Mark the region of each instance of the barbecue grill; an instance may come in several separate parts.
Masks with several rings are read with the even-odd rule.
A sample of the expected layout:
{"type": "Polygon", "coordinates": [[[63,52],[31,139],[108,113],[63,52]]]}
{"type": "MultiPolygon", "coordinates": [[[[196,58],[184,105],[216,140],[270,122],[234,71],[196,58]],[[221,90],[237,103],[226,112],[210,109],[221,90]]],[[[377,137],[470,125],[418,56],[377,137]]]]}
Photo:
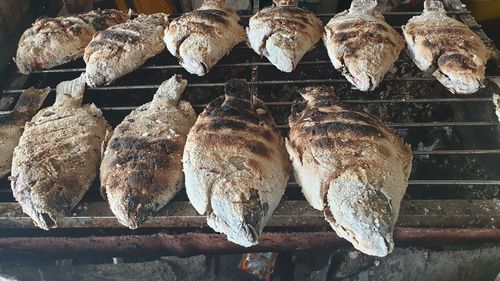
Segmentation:
{"type": "MultiPolygon", "coordinates": [[[[412,147],[414,156],[413,169],[395,230],[395,242],[401,244],[436,245],[471,242],[500,241],[500,123],[495,115],[492,94],[500,93],[499,87],[487,79],[485,88],[470,96],[452,95],[430,75],[420,71],[403,51],[394,68],[374,92],[364,93],[352,89],[350,84],[333,68],[323,44],[319,43],[312,51],[306,54],[293,73],[282,73],[243,44],[237,46],[204,77],[189,75],[167,51],[147,61],[145,65],[109,86],[86,89],[84,103],[95,103],[103,112],[108,122],[115,126],[136,107],[150,101],[158,86],[174,74],[181,74],[190,82],[182,98],[190,101],[199,114],[208,102],[223,94],[224,83],[231,78],[246,78],[254,94],[266,103],[285,137],[288,133],[287,120],[293,100],[300,99],[296,89],[311,85],[332,85],[343,102],[353,107],[372,113],[397,131],[412,147]]],[[[336,236],[320,212],[310,207],[292,177],[280,205],[267,225],[257,246],[244,248],[227,241],[224,235],[215,233],[207,226],[205,217],[196,213],[183,190],[161,211],[143,223],[142,228],[135,230],[126,229],[118,222],[99,193],[99,183],[97,179],[79,205],[60,223],[60,227],[47,232],[36,228],[13,197],[8,179],[4,178],[0,180],[0,251],[16,254],[49,254],[58,256],[82,254],[119,255],[186,255],[251,251],[272,251],[322,248],[335,246],[346,242],[336,236]]],[[[53,69],[37,71],[27,76],[18,73],[14,64],[9,65],[3,83],[0,99],[0,114],[6,114],[12,109],[20,93],[28,87],[52,87],[44,106],[54,104],[56,83],[78,77],[85,69],[83,59],[53,69]]],[[[494,46],[469,12],[458,0],[453,0],[446,3],[450,15],[466,24],[490,46],[494,46]]],[[[398,30],[407,20],[422,11],[409,12],[385,12],[386,20],[398,30]]],[[[492,59],[487,67],[487,78],[500,78],[499,59],[492,59]]],[[[335,14],[317,14],[325,23],[335,14]]],[[[242,24],[247,26],[249,15],[242,16],[242,24]]]]}

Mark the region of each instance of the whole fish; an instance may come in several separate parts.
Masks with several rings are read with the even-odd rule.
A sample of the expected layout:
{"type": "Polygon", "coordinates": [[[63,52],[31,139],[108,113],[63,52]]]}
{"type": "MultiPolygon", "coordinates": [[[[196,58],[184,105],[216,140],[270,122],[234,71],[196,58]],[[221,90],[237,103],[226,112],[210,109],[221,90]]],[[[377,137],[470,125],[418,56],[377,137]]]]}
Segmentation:
{"type": "Polygon", "coordinates": [[[225,233],[230,241],[246,247],[257,244],[262,230],[278,205],[285,190],[291,169],[289,160],[284,145],[284,141],[269,111],[261,100],[252,95],[245,80],[232,79],[227,82],[225,89],[225,95],[212,101],[199,116],[187,138],[183,159],[187,195],[194,208],[201,214],[207,215],[207,223],[216,231],[225,233]]]}
{"type": "Polygon", "coordinates": [[[179,75],[175,75],[160,86],[152,101],[139,107],[128,115],[116,128],[108,144],[101,165],[100,172],[102,191],[107,198],[111,209],[118,219],[120,223],[132,229],[138,228],[141,222],[154,213],[164,207],[183,186],[182,157],[184,146],[188,132],[195,122],[196,115],[190,104],[179,100],[188,82],[179,75]]]}
{"type": "Polygon", "coordinates": [[[378,256],[384,256],[391,252],[394,246],[392,232],[398,216],[401,201],[407,188],[412,158],[411,148],[403,142],[395,132],[368,113],[352,110],[342,104],[336,97],[332,88],[316,87],[305,88],[301,93],[305,100],[292,108],[292,114],[289,118],[290,134],[286,146],[291,158],[296,180],[302,188],[303,193],[311,206],[324,212],[325,218],[340,237],[347,239],[357,249],[367,254],[378,256]]]}
{"type": "Polygon", "coordinates": [[[85,87],[85,74],[78,78],[70,81],[61,82],[56,89],[56,100],[54,105],[40,110],[26,126],[18,145],[14,150],[12,165],[11,184],[14,197],[21,205],[24,212],[30,216],[38,227],[47,230],[58,226],[64,216],[70,212],[80,201],[96,177],[101,157],[101,151],[110,127],[102,116],[102,112],[93,104],[82,105],[82,101],[85,87]]]}

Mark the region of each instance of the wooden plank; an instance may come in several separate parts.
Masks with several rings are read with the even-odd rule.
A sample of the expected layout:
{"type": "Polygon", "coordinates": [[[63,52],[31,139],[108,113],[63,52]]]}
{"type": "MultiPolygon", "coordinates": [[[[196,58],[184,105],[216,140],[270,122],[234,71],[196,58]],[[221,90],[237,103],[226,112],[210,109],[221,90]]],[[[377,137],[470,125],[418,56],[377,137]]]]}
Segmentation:
{"type": "MultiPolygon", "coordinates": [[[[397,225],[401,227],[439,227],[458,228],[481,227],[493,227],[500,228],[500,200],[408,200],[402,202],[400,214],[397,225]]],[[[282,202],[267,225],[269,227],[300,228],[320,228],[329,227],[321,212],[313,209],[306,201],[290,201],[282,202]]],[[[155,215],[143,223],[142,228],[202,228],[207,227],[205,216],[199,215],[187,200],[178,202],[172,202],[155,215]]],[[[93,203],[83,203],[76,208],[73,214],[64,218],[60,223],[60,228],[115,228],[126,229],[116,219],[105,202],[95,202],[93,203]]],[[[23,213],[19,203],[0,203],[0,228],[7,229],[36,229],[29,217],[23,213]]]]}

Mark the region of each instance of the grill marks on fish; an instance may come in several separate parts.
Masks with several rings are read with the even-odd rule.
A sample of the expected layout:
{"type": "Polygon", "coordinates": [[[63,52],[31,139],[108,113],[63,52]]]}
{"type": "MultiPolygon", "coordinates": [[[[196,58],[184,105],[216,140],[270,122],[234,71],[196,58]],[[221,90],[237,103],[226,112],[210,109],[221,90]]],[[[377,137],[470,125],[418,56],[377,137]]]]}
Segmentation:
{"type": "Polygon", "coordinates": [[[468,71],[472,71],[477,69],[476,65],[475,64],[471,59],[470,57],[463,54],[444,54],[439,57],[438,62],[438,66],[448,65],[446,66],[451,67],[455,66],[461,69],[468,71]]]}
{"type": "MultiPolygon", "coordinates": [[[[342,31],[348,29],[358,29],[363,27],[368,23],[365,21],[347,21],[349,22],[344,22],[337,25],[337,29],[342,31]]],[[[390,31],[389,30],[384,24],[378,23],[374,23],[374,28],[379,31],[384,32],[390,31]]]]}
{"type": "Polygon", "coordinates": [[[333,150],[338,151],[338,154],[349,155],[356,157],[363,157],[364,153],[360,149],[374,148],[382,155],[390,156],[391,152],[385,146],[380,144],[381,143],[371,141],[371,139],[361,140],[362,139],[339,138],[323,137],[319,137],[311,140],[311,144],[316,148],[323,150],[333,150]]]}
{"type": "Polygon", "coordinates": [[[464,34],[469,34],[472,32],[465,26],[419,26],[408,22],[405,32],[414,38],[418,36],[422,38],[423,45],[435,52],[443,49],[450,50],[461,50],[459,49],[467,50],[467,52],[476,51],[481,47],[475,39],[468,36],[464,36],[464,34]]]}
{"type": "Polygon", "coordinates": [[[259,126],[247,126],[246,123],[235,120],[204,120],[197,123],[193,129],[194,132],[201,132],[205,131],[210,132],[217,132],[226,130],[243,131],[246,133],[261,136],[265,140],[269,142],[274,141],[281,135],[279,129],[259,126]]]}
{"type": "Polygon", "coordinates": [[[272,20],[269,24],[270,28],[274,30],[273,34],[274,33],[281,31],[289,31],[298,30],[306,28],[306,24],[302,23],[299,18],[295,19],[296,18],[272,18],[272,20]]]}
{"type": "MultiPolygon", "coordinates": [[[[388,133],[380,128],[386,127],[382,123],[366,113],[349,110],[340,106],[338,100],[330,98],[326,96],[321,96],[311,102],[304,101],[301,105],[297,105],[290,119],[290,124],[303,124],[299,127],[294,129],[297,135],[304,139],[311,138],[311,143],[321,149],[326,149],[330,147],[347,148],[356,149],[356,146],[364,142],[376,145],[377,140],[388,137],[388,133]],[[309,102],[310,106],[306,106],[309,102]]],[[[376,146],[382,151],[387,151],[382,146],[376,146]]]]}
{"type": "Polygon", "coordinates": [[[104,10],[100,10],[89,12],[91,13],[75,16],[86,23],[91,25],[96,31],[101,31],[106,29],[110,26],[109,22],[116,21],[116,23],[124,22],[121,20],[116,20],[121,16],[118,16],[114,10],[106,9],[104,10]]]}
{"type": "MultiPolygon", "coordinates": [[[[39,21],[40,25],[36,26],[35,29],[36,32],[41,32],[46,29],[50,29],[54,25],[60,28],[61,31],[68,31],[70,35],[77,36],[82,35],[83,28],[82,27],[82,22],[78,21],[78,18],[54,18],[52,19],[46,18],[39,21]]],[[[55,33],[55,30],[51,30],[50,33],[55,33]]]]}
{"type": "Polygon", "coordinates": [[[268,158],[272,156],[273,151],[268,148],[267,143],[276,140],[278,137],[279,131],[271,128],[266,128],[259,126],[252,126],[242,121],[226,119],[211,119],[207,120],[203,120],[203,123],[199,123],[193,128],[193,132],[203,132],[207,133],[203,137],[204,142],[215,147],[222,145],[227,146],[232,146],[248,151],[257,156],[268,158]],[[248,139],[251,136],[253,140],[250,143],[248,139]],[[266,141],[265,143],[258,140],[258,139],[262,139],[266,141]],[[237,132],[242,132],[238,135],[233,134],[237,132]]]}
{"type": "Polygon", "coordinates": [[[260,11],[254,16],[252,17],[252,21],[264,21],[268,22],[269,27],[274,31],[273,33],[280,31],[295,31],[304,29],[309,25],[313,24],[309,17],[314,16],[311,12],[295,7],[273,7],[275,8],[264,9],[260,11]]]}
{"type": "Polygon", "coordinates": [[[243,122],[257,125],[263,122],[263,118],[248,110],[241,109],[241,107],[233,106],[225,106],[223,107],[217,108],[212,111],[208,112],[205,116],[209,116],[215,120],[216,119],[222,120],[235,118],[239,121],[243,122]]]}
{"type": "Polygon", "coordinates": [[[228,134],[219,134],[210,132],[202,137],[202,140],[209,146],[217,147],[221,145],[237,147],[238,149],[242,149],[242,153],[243,152],[247,151],[255,155],[260,157],[267,158],[271,157],[272,152],[265,143],[257,140],[254,140],[250,143],[245,136],[240,136],[228,134]]]}
{"type": "Polygon", "coordinates": [[[191,18],[189,19],[194,20],[207,21],[207,22],[223,24],[223,25],[228,24],[228,22],[226,18],[228,15],[224,10],[212,9],[204,9],[202,10],[196,10],[188,14],[183,15],[182,17],[187,18],[191,18]]]}
{"type": "Polygon", "coordinates": [[[163,169],[167,169],[170,162],[169,155],[179,150],[180,148],[178,143],[167,139],[157,139],[153,140],[144,138],[130,137],[118,137],[112,139],[108,145],[108,148],[118,152],[117,157],[113,160],[111,165],[124,165],[131,162],[133,166],[139,165],[143,165],[147,170],[152,169],[156,166],[163,169]]]}
{"type": "Polygon", "coordinates": [[[350,133],[359,137],[370,137],[379,138],[384,135],[382,131],[375,127],[371,125],[355,123],[339,122],[330,121],[330,122],[321,123],[313,126],[304,128],[304,132],[306,135],[310,135],[314,136],[319,135],[329,135],[350,133]]]}
{"type": "Polygon", "coordinates": [[[470,30],[465,26],[459,26],[461,25],[453,26],[446,26],[429,24],[424,27],[414,23],[408,23],[406,26],[407,33],[413,36],[419,35],[420,36],[425,36],[433,34],[439,35],[456,36],[462,37],[464,33],[470,30]]]}
{"type": "Polygon", "coordinates": [[[264,9],[257,14],[256,13],[255,19],[264,20],[276,19],[289,20],[293,20],[301,23],[305,25],[311,24],[310,19],[306,16],[310,15],[314,15],[310,12],[297,7],[285,6],[283,7],[275,7],[271,9],[264,9]]]}
{"type": "MultiPolygon", "coordinates": [[[[42,18],[36,21],[33,27],[35,32],[40,32],[46,29],[52,29],[53,25],[60,28],[60,32],[70,31],[75,36],[81,35],[84,25],[89,25],[95,31],[101,31],[111,26],[119,23],[125,20],[125,15],[119,11],[111,10],[105,10],[101,11],[97,10],[84,14],[73,16],[50,18],[42,18]]],[[[49,32],[57,32],[56,30],[52,30],[49,32]]]]}
{"type": "Polygon", "coordinates": [[[176,42],[178,50],[184,40],[189,37],[190,34],[197,32],[203,34],[208,35],[217,31],[220,32],[222,27],[226,25],[230,25],[230,21],[226,18],[230,16],[225,10],[209,9],[204,9],[202,10],[196,10],[189,13],[185,14],[178,18],[173,20],[171,24],[173,26],[177,25],[182,26],[186,28],[187,34],[184,35],[180,41],[181,42],[176,42]]]}
{"type": "Polygon", "coordinates": [[[396,47],[396,45],[390,38],[386,33],[387,29],[384,30],[379,27],[386,27],[381,24],[372,25],[365,22],[356,22],[358,23],[353,23],[351,27],[342,28],[336,28],[338,31],[335,31],[333,37],[335,42],[339,44],[345,44],[346,48],[346,54],[353,56],[357,56],[357,52],[368,44],[386,44],[392,47],[396,47]],[[352,30],[348,32],[349,28],[360,28],[357,30],[352,30]]]}
{"type": "Polygon", "coordinates": [[[237,87],[226,87],[226,96],[218,98],[209,104],[206,109],[200,116],[198,121],[192,130],[195,132],[206,132],[206,142],[216,146],[221,144],[236,146],[245,149],[258,156],[267,158],[271,156],[272,152],[265,143],[258,141],[262,139],[268,143],[279,138],[279,131],[274,124],[272,117],[267,109],[262,102],[258,101],[253,102],[243,97],[251,98],[250,93],[241,95],[241,91],[231,92],[237,87]],[[261,114],[256,113],[257,110],[263,110],[261,114]],[[252,141],[245,139],[251,135],[252,141]],[[238,132],[235,136],[231,132],[238,132]],[[243,135],[237,136],[242,133],[243,135]]]}
{"type": "Polygon", "coordinates": [[[126,44],[124,43],[134,44],[138,43],[141,39],[139,35],[135,33],[125,30],[110,30],[102,33],[100,37],[103,40],[112,42],[117,43],[126,44]]]}
{"type": "Polygon", "coordinates": [[[235,130],[246,130],[247,124],[243,122],[239,121],[224,119],[220,119],[216,120],[208,120],[202,123],[195,125],[195,130],[197,131],[208,130],[214,130],[214,131],[226,129],[235,130]]]}
{"type": "Polygon", "coordinates": [[[132,21],[125,23],[106,30],[98,34],[96,38],[91,41],[88,48],[99,48],[99,46],[111,47],[112,46],[118,46],[122,47],[127,44],[135,45],[139,43],[144,38],[141,38],[141,32],[148,28],[154,28],[152,23],[148,25],[148,22],[143,23],[142,21],[132,21]]]}

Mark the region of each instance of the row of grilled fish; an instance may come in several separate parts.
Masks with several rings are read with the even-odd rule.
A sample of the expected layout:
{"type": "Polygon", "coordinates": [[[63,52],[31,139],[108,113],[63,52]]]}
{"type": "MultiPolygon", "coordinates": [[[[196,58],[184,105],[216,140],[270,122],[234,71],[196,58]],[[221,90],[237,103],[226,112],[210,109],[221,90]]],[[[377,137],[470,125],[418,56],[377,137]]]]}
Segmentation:
{"type": "MultiPolygon", "coordinates": [[[[297,7],[297,0],[275,0],[273,6],[261,10],[251,18],[246,32],[240,24],[238,15],[234,12],[223,8],[224,0],[206,0],[198,10],[185,14],[169,22],[166,14],[141,15],[133,20],[128,20],[129,15],[115,10],[94,11],[84,15],[39,20],[23,34],[19,44],[16,60],[19,70],[23,73],[56,66],[83,56],[86,63],[87,82],[89,86],[106,85],[137,68],[150,58],[158,54],[166,47],[170,53],[178,58],[181,65],[191,74],[204,75],[225,55],[236,45],[248,39],[248,44],[260,55],[265,56],[281,71],[292,72],[306,52],[310,51],[322,37],[332,63],[360,91],[373,91],[396,61],[405,45],[403,37],[387,24],[382,14],[376,11],[377,0],[354,0],[349,10],[338,14],[323,28],[322,22],[312,13],[297,7]]],[[[410,55],[421,70],[426,71],[437,66],[433,75],[453,93],[468,94],[476,92],[482,85],[485,73],[485,65],[492,53],[474,32],[464,24],[447,16],[442,3],[437,0],[426,0],[423,14],[410,19],[407,25],[402,27],[410,55]]]]}
{"type": "MultiPolygon", "coordinates": [[[[392,231],[398,215],[400,202],[405,192],[411,167],[412,151],[392,130],[367,113],[348,109],[337,100],[332,88],[314,87],[304,89],[301,93],[305,100],[294,106],[289,120],[291,131],[286,143],[269,111],[261,100],[252,95],[245,80],[234,79],[227,82],[224,95],[212,101],[197,118],[189,102],[179,100],[188,82],[177,75],[162,83],[151,101],[133,111],[112,131],[99,109],[93,104],[82,105],[85,83],[85,73],[78,78],[57,85],[55,104],[34,114],[49,91],[30,89],[23,93],[11,117],[0,121],[0,133],[7,133],[8,143],[0,143],[1,155],[12,155],[11,184],[14,196],[38,227],[48,230],[63,223],[63,219],[79,202],[94,180],[100,167],[101,192],[121,224],[133,229],[168,203],[184,184],[190,201],[198,212],[207,216],[208,225],[215,230],[226,234],[229,240],[244,246],[254,245],[284,194],[292,168],[306,198],[313,207],[323,211],[326,219],[340,236],[352,242],[355,247],[369,254],[383,256],[393,250],[392,231]]],[[[10,159],[2,159],[2,174],[8,173],[10,159]]]]}

